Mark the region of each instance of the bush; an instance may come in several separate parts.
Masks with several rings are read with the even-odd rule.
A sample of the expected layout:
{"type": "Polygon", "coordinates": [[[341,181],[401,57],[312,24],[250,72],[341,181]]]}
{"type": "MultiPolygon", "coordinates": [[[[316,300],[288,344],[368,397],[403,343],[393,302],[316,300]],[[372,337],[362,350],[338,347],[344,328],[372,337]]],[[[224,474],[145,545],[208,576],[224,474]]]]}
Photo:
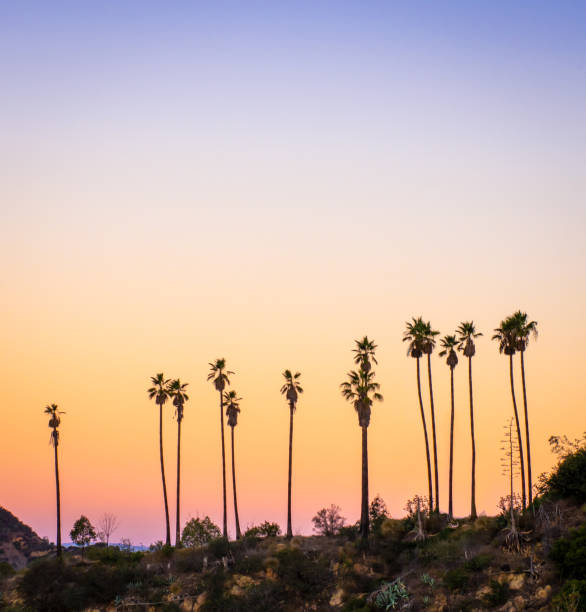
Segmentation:
{"type": "Polygon", "coordinates": [[[5,562],[0,562],[0,579],[13,575],[15,571],[11,565],[9,563],[5,562]]]}
{"type": "Polygon", "coordinates": [[[311,519],[314,524],[314,530],[318,535],[331,536],[335,535],[339,532],[340,528],[344,526],[345,518],[340,515],[340,507],[334,504],[333,504],[328,508],[323,508],[311,519]]]}
{"type": "Polygon", "coordinates": [[[489,584],[490,592],[483,597],[484,601],[488,606],[493,607],[501,606],[507,602],[509,595],[509,585],[505,582],[501,583],[495,580],[491,580],[489,584]]]}
{"type": "Polygon", "coordinates": [[[281,534],[281,528],[277,523],[265,521],[263,523],[257,526],[254,526],[247,529],[244,535],[245,538],[255,538],[276,537],[281,534]]]}
{"type": "Polygon", "coordinates": [[[118,565],[126,563],[138,563],[143,557],[145,553],[138,551],[134,552],[122,551],[118,546],[100,547],[90,547],[87,552],[87,556],[90,560],[99,561],[105,564],[114,565],[118,565]]]}
{"type": "Polygon", "coordinates": [[[184,546],[191,547],[202,546],[214,539],[221,537],[221,532],[218,526],[214,524],[208,516],[206,516],[202,519],[196,518],[187,522],[183,530],[181,540],[184,546]]]}
{"type": "Polygon", "coordinates": [[[581,440],[570,441],[566,438],[552,436],[549,441],[553,450],[560,458],[557,467],[548,475],[541,475],[538,487],[539,493],[552,499],[570,498],[579,503],[586,503],[586,437],[581,440]]]}
{"type": "Polygon", "coordinates": [[[193,572],[200,572],[203,567],[204,550],[200,549],[187,548],[187,549],[176,550],[174,558],[175,569],[180,573],[193,572]]]}
{"type": "Polygon", "coordinates": [[[559,594],[553,598],[552,602],[554,610],[565,611],[571,611],[586,610],[586,580],[567,580],[564,584],[559,594]]]}
{"type": "Polygon", "coordinates": [[[291,590],[300,595],[305,599],[310,597],[316,599],[320,593],[333,582],[333,575],[329,568],[329,560],[321,557],[314,559],[295,548],[286,548],[276,553],[278,563],[277,574],[287,590],[291,590]]]}
{"type": "Polygon", "coordinates": [[[208,543],[207,548],[208,552],[213,555],[216,559],[220,560],[228,555],[230,551],[230,545],[228,539],[221,537],[213,539],[208,543]]]}
{"type": "Polygon", "coordinates": [[[550,556],[557,566],[562,577],[565,578],[581,580],[586,579],[586,525],[582,525],[581,527],[570,530],[567,537],[559,539],[554,544],[551,551],[550,556]]]}
{"type": "Polygon", "coordinates": [[[467,585],[469,579],[469,575],[465,568],[457,568],[448,571],[444,574],[443,583],[450,591],[454,590],[461,589],[467,585]]]}
{"type": "Polygon", "coordinates": [[[377,495],[372,501],[369,507],[369,520],[371,532],[376,535],[380,535],[381,527],[386,518],[390,518],[386,504],[382,498],[377,495]]]}
{"type": "Polygon", "coordinates": [[[466,569],[471,571],[478,572],[483,570],[489,567],[492,560],[492,556],[484,554],[480,554],[468,560],[464,565],[466,569]]]}

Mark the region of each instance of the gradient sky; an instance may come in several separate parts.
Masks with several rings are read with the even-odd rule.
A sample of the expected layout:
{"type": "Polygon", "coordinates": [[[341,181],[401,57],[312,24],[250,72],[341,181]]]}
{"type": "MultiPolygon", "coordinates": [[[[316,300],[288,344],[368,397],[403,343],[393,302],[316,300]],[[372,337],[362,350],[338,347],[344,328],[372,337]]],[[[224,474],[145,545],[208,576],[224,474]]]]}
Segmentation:
{"type": "MultiPolygon", "coordinates": [[[[479,510],[492,514],[507,485],[500,473],[499,440],[511,410],[507,364],[489,337],[502,318],[520,307],[539,322],[540,336],[526,357],[535,475],[553,465],[547,441],[550,434],[578,435],[585,429],[586,257],[586,5],[581,2],[168,2],[0,2],[0,208],[1,301],[4,440],[0,452],[3,469],[0,502],[41,534],[54,539],[54,488],[52,454],[43,406],[54,401],[64,410],[61,444],[64,540],[81,512],[95,522],[106,510],[119,516],[119,536],[147,544],[164,537],[156,406],[145,396],[150,376],[160,371],[191,383],[183,430],[183,518],[206,514],[221,522],[219,411],[216,394],[206,379],[208,361],[225,355],[242,402],[237,444],[240,522],[244,526],[266,519],[286,522],[288,407],[278,392],[283,368],[300,369],[305,389],[295,416],[293,526],[296,532],[311,533],[311,518],[320,507],[336,502],[350,521],[360,516],[360,434],[354,409],[341,398],[338,387],[352,363],[353,340],[367,333],[379,344],[377,375],[386,401],[374,409],[369,436],[371,496],[380,493],[394,516],[401,516],[407,498],[426,491],[425,459],[415,382],[415,366],[401,341],[405,320],[421,314],[444,334],[471,318],[482,332],[475,360],[479,510]]],[[[456,368],[456,514],[469,509],[469,447],[465,366],[456,368]]],[[[433,362],[440,442],[441,502],[446,509],[450,370],[436,355],[433,362]]],[[[170,499],[174,494],[176,425],[168,408],[164,425],[170,499]]]]}

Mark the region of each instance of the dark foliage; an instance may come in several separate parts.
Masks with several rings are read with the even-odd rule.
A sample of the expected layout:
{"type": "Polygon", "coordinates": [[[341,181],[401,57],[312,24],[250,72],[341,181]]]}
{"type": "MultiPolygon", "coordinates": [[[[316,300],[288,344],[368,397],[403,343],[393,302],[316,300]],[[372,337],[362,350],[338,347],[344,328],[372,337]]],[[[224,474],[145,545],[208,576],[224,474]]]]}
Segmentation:
{"type": "Polygon", "coordinates": [[[299,550],[291,548],[279,551],[276,556],[279,562],[277,573],[288,591],[292,591],[306,599],[310,597],[315,601],[319,601],[319,595],[329,586],[333,583],[333,575],[329,568],[329,561],[322,557],[313,558],[299,550]]]}
{"type": "Polygon", "coordinates": [[[451,591],[461,589],[467,585],[469,578],[469,574],[467,570],[463,568],[458,568],[449,570],[444,574],[443,579],[443,584],[451,591]]]}
{"type": "Polygon", "coordinates": [[[568,579],[574,579],[581,580],[586,579],[586,525],[582,525],[581,527],[570,530],[567,536],[556,541],[553,545],[550,556],[557,566],[562,577],[568,579]]]}
{"type": "Polygon", "coordinates": [[[568,498],[572,499],[579,503],[586,503],[586,448],[580,448],[575,452],[568,455],[562,459],[554,471],[549,475],[542,477],[539,487],[539,492],[547,498],[553,499],[568,498]]]}
{"type": "Polygon", "coordinates": [[[207,551],[217,559],[220,560],[228,555],[230,551],[230,544],[227,538],[219,537],[221,538],[215,538],[210,541],[207,546],[207,551]]]}
{"type": "Polygon", "coordinates": [[[488,606],[493,607],[501,606],[508,601],[509,593],[509,585],[506,583],[501,583],[495,580],[491,580],[489,584],[490,592],[484,596],[484,601],[488,606]]]}
{"type": "Polygon", "coordinates": [[[257,526],[254,526],[246,530],[245,535],[244,533],[245,538],[255,537],[256,538],[275,537],[280,535],[281,531],[280,527],[277,523],[265,521],[263,523],[257,526]]]}

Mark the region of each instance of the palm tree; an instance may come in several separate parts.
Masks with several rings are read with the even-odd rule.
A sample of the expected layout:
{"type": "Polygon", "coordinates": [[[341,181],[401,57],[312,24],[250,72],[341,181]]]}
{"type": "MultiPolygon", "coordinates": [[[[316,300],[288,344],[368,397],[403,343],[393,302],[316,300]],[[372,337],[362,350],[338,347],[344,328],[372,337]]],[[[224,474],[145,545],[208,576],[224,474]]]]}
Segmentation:
{"type": "Polygon", "coordinates": [[[54,449],[55,478],[56,484],[56,499],[57,521],[57,556],[60,560],[62,556],[61,531],[61,515],[60,492],[59,467],[58,462],[58,453],[57,449],[59,442],[59,433],[58,428],[60,424],[60,414],[65,414],[58,410],[56,403],[45,406],[44,413],[51,415],[48,425],[52,429],[50,442],[54,449]]]}
{"type": "Polygon", "coordinates": [[[207,377],[207,380],[213,380],[214,387],[219,392],[220,402],[221,441],[222,459],[222,473],[223,495],[223,537],[228,538],[227,525],[226,479],[225,456],[224,423],[223,394],[226,384],[230,385],[229,376],[235,373],[226,370],[226,360],[223,358],[218,358],[213,363],[209,363],[210,367],[210,372],[207,377]]]}
{"type": "Polygon", "coordinates": [[[288,485],[288,504],[287,527],[287,538],[292,538],[291,507],[292,471],[292,453],[293,431],[293,416],[296,409],[296,405],[298,398],[298,394],[303,393],[303,390],[299,383],[300,371],[292,375],[292,371],[287,369],[282,374],[285,379],[285,382],[279,391],[285,395],[289,405],[290,413],[289,449],[288,485]]]}
{"type": "Polygon", "coordinates": [[[177,450],[177,475],[176,498],[176,547],[180,546],[181,542],[180,519],[180,460],[181,438],[181,424],[184,414],[184,404],[189,398],[185,391],[189,383],[181,383],[180,378],[170,382],[168,386],[169,395],[173,398],[173,404],[176,408],[175,415],[177,419],[178,427],[177,450]]]}
{"type": "Polygon", "coordinates": [[[377,348],[373,341],[369,340],[366,335],[362,340],[355,340],[356,348],[352,350],[356,354],[354,360],[355,364],[359,365],[361,369],[368,373],[371,369],[371,360],[376,364],[378,364],[375,355],[375,351],[377,348]]]}
{"type": "Polygon", "coordinates": [[[417,384],[418,396],[424,435],[427,465],[429,503],[429,507],[433,509],[433,493],[432,486],[431,465],[428,436],[425,416],[421,392],[420,371],[420,359],[423,353],[425,325],[421,317],[416,318],[412,316],[412,322],[406,322],[406,330],[403,336],[403,341],[409,342],[407,354],[416,360],[417,384]]]}
{"type": "Polygon", "coordinates": [[[450,369],[451,397],[450,443],[449,476],[449,508],[448,515],[451,520],[453,517],[453,450],[454,428],[454,419],[455,415],[454,404],[454,369],[458,362],[458,358],[455,350],[458,344],[458,341],[455,335],[446,335],[441,340],[442,351],[438,354],[442,357],[447,354],[446,362],[450,369]]]}
{"type": "Polygon", "coordinates": [[[363,542],[367,542],[369,529],[368,460],[368,439],[367,434],[373,401],[383,401],[383,396],[379,393],[380,385],[374,381],[374,371],[367,372],[362,368],[358,371],[350,371],[347,376],[348,380],[340,384],[342,396],[348,401],[352,402],[358,415],[359,426],[362,430],[362,481],[360,532],[363,542]]]}
{"type": "Polygon", "coordinates": [[[522,498],[522,507],[524,511],[526,507],[526,490],[522,438],[517,406],[514,385],[513,362],[513,357],[516,351],[517,343],[517,331],[515,321],[512,316],[502,321],[499,327],[495,329],[492,339],[499,341],[499,352],[509,356],[509,366],[511,393],[512,397],[517,434],[521,478],[522,498]]]}
{"type": "Polygon", "coordinates": [[[530,446],[530,440],[528,414],[524,360],[524,354],[531,336],[537,339],[538,334],[536,321],[529,321],[527,313],[517,311],[512,316],[514,323],[517,340],[516,347],[520,354],[524,406],[525,426],[526,444],[527,466],[527,481],[528,497],[529,507],[533,502],[531,457],[530,446]]]}
{"type": "Polygon", "coordinates": [[[233,484],[234,506],[235,515],[236,539],[241,539],[241,533],[239,521],[237,499],[235,469],[234,433],[234,429],[237,424],[238,415],[240,411],[239,403],[242,398],[238,397],[236,391],[232,390],[224,392],[224,401],[227,405],[226,414],[228,418],[228,424],[231,428],[231,440],[232,462],[232,476],[233,484]]]}
{"type": "Polygon", "coordinates": [[[475,469],[476,465],[475,435],[474,420],[473,397],[472,372],[472,358],[475,354],[475,338],[482,336],[482,333],[476,331],[473,321],[461,322],[457,330],[458,338],[458,349],[463,351],[464,356],[468,358],[469,405],[470,411],[471,442],[472,450],[471,483],[471,518],[476,520],[477,516],[475,493],[476,489],[475,469]]]}
{"type": "Polygon", "coordinates": [[[438,468],[437,445],[435,419],[434,400],[432,383],[431,364],[431,356],[436,344],[435,338],[440,332],[432,329],[430,322],[424,324],[423,333],[424,339],[422,347],[423,353],[427,355],[428,373],[432,427],[433,448],[434,462],[435,496],[435,511],[439,513],[439,483],[438,468]]]}
{"type": "Polygon", "coordinates": [[[155,377],[151,377],[152,387],[148,389],[149,400],[154,398],[159,408],[159,440],[160,460],[162,479],[166,526],[166,545],[170,547],[171,543],[169,514],[164,464],[163,449],[163,425],[162,412],[163,406],[169,397],[169,392],[168,387],[169,383],[169,379],[165,379],[163,373],[158,373],[155,377]]]}

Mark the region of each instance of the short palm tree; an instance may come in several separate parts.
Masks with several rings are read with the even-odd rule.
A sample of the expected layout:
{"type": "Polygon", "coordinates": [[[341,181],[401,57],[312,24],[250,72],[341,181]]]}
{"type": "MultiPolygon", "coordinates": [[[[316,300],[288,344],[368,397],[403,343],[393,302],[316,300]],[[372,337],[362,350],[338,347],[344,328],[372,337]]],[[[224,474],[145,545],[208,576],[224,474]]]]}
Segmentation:
{"type": "Polygon", "coordinates": [[[292,536],[291,507],[292,475],[292,454],[293,432],[293,417],[298,399],[298,395],[303,392],[299,379],[301,375],[299,371],[292,375],[292,371],[287,369],[282,374],[285,379],[285,381],[280,390],[281,394],[284,394],[289,405],[290,413],[289,450],[288,482],[287,531],[286,537],[290,539],[292,536]]]}
{"type": "Polygon", "coordinates": [[[367,372],[362,368],[358,371],[350,371],[347,376],[347,380],[340,384],[342,396],[352,403],[358,415],[359,426],[362,430],[362,473],[360,532],[362,540],[366,542],[368,538],[369,528],[368,460],[368,427],[370,423],[371,408],[374,401],[383,401],[383,396],[379,393],[380,385],[374,381],[374,372],[371,370],[367,372]]]}
{"type": "Polygon", "coordinates": [[[403,341],[408,343],[407,355],[410,356],[416,360],[417,384],[419,403],[424,435],[427,466],[429,503],[429,507],[433,509],[433,495],[429,443],[425,416],[421,392],[420,371],[420,359],[423,353],[423,347],[425,335],[425,324],[421,317],[416,318],[412,316],[412,321],[406,323],[406,330],[403,335],[403,341]]]}
{"type": "Polygon", "coordinates": [[[62,558],[61,527],[61,514],[60,491],[59,466],[58,461],[58,455],[59,433],[58,428],[60,424],[60,414],[65,414],[58,409],[56,403],[45,406],[44,413],[51,416],[48,425],[52,429],[51,434],[50,442],[54,449],[55,480],[56,484],[56,503],[57,525],[57,538],[56,542],[57,548],[57,557],[62,558]]]}
{"type": "Polygon", "coordinates": [[[524,354],[529,342],[530,336],[536,339],[538,334],[536,321],[529,321],[527,313],[517,311],[512,316],[514,323],[517,339],[516,348],[520,354],[523,394],[524,406],[525,426],[526,444],[528,501],[530,506],[532,506],[533,500],[530,440],[527,399],[524,360],[524,354]]]}
{"type": "Polygon", "coordinates": [[[427,355],[428,375],[432,429],[434,468],[435,494],[435,511],[439,513],[439,485],[437,445],[435,418],[434,399],[432,381],[431,360],[431,356],[436,344],[435,338],[440,332],[432,329],[430,322],[424,323],[423,334],[424,339],[422,347],[423,353],[427,355]]]}
{"type": "Polygon", "coordinates": [[[163,406],[169,397],[169,392],[168,387],[170,380],[164,378],[163,373],[159,373],[151,378],[152,387],[148,389],[149,400],[155,398],[155,402],[159,407],[159,440],[160,460],[163,490],[164,504],[166,524],[166,545],[170,547],[171,543],[169,514],[166,483],[164,466],[163,447],[163,423],[162,414],[163,406]]]}
{"type": "Polygon", "coordinates": [[[240,411],[239,403],[242,398],[238,397],[236,391],[232,390],[224,392],[224,401],[226,405],[226,414],[228,418],[227,422],[231,430],[232,473],[235,518],[236,539],[241,539],[241,534],[239,520],[237,500],[235,468],[234,427],[236,427],[238,420],[238,415],[240,411]]]}
{"type": "Polygon", "coordinates": [[[447,355],[446,362],[450,369],[451,405],[450,434],[450,448],[449,471],[449,508],[448,515],[451,520],[453,517],[453,460],[454,420],[455,416],[454,401],[454,369],[458,363],[458,358],[456,352],[458,341],[455,335],[446,335],[441,340],[442,351],[438,354],[442,357],[447,355]]]}
{"type": "Polygon", "coordinates": [[[222,475],[223,497],[223,537],[228,538],[227,525],[227,512],[226,489],[225,445],[224,434],[224,418],[223,395],[226,385],[230,385],[229,376],[235,372],[226,370],[226,359],[220,358],[210,363],[210,371],[206,380],[212,380],[215,388],[219,392],[220,402],[221,441],[222,461],[222,475]]]}
{"type": "Polygon", "coordinates": [[[177,475],[176,498],[176,546],[181,546],[180,515],[180,471],[181,425],[184,415],[184,404],[189,398],[185,391],[189,383],[181,383],[180,379],[176,379],[171,381],[168,386],[169,395],[173,398],[173,404],[175,407],[175,416],[177,420],[178,427],[177,450],[177,475]]]}
{"type": "Polygon", "coordinates": [[[499,345],[499,352],[509,356],[509,368],[511,392],[513,404],[517,434],[519,458],[519,464],[521,476],[522,500],[522,505],[523,511],[526,507],[526,485],[521,431],[514,386],[513,357],[517,349],[517,341],[518,341],[516,325],[512,315],[501,322],[500,326],[494,330],[494,334],[492,339],[498,341],[499,345]]]}
{"type": "Polygon", "coordinates": [[[474,424],[473,392],[472,377],[472,358],[475,354],[475,338],[482,336],[482,333],[477,332],[473,321],[461,322],[457,330],[458,340],[458,350],[461,350],[468,361],[469,402],[470,414],[471,440],[472,451],[471,472],[471,519],[477,519],[476,500],[475,494],[476,490],[475,468],[476,464],[475,431],[474,424]]]}

